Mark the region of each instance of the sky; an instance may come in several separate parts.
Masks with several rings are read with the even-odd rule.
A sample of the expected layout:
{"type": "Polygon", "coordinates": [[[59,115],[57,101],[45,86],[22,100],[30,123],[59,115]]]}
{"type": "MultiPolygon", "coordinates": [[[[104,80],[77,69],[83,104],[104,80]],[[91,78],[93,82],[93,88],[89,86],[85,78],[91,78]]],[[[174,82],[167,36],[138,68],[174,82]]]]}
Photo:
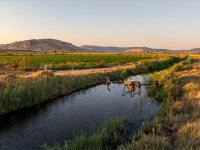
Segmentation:
{"type": "Polygon", "coordinates": [[[72,43],[78,46],[85,45],[114,46],[144,46],[154,48],[183,49],[188,49],[200,47],[200,0],[0,0],[0,43],[3,44],[21,40],[49,38],[61,40],[72,43]]]}

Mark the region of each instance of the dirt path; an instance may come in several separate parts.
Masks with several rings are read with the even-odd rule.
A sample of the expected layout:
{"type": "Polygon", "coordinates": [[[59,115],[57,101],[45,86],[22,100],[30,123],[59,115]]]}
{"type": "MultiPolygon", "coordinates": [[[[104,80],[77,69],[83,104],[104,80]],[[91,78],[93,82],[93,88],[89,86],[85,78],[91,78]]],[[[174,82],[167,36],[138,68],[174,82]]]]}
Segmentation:
{"type": "Polygon", "coordinates": [[[131,68],[135,68],[137,64],[138,63],[130,63],[132,64],[127,64],[116,66],[104,68],[85,69],[79,70],[68,70],[52,71],[50,70],[46,71],[42,71],[32,72],[25,74],[18,75],[18,77],[27,78],[34,78],[42,75],[55,76],[82,76],[96,74],[112,72],[118,70],[126,69],[131,68]]]}
{"type": "Polygon", "coordinates": [[[117,66],[106,68],[99,68],[91,69],[75,70],[68,70],[56,71],[55,70],[54,75],[59,76],[63,76],[67,75],[72,76],[90,75],[92,74],[105,73],[111,72],[117,70],[131,68],[133,68],[137,65],[135,64],[126,64],[128,65],[123,65],[117,66]]]}

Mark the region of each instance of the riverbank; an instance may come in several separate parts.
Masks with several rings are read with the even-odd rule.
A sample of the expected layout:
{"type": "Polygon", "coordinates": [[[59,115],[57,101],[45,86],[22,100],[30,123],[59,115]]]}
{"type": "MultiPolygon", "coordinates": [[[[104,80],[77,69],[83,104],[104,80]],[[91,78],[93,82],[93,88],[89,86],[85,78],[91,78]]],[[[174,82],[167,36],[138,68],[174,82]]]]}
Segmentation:
{"type": "Polygon", "coordinates": [[[29,108],[40,103],[53,99],[59,96],[69,94],[76,91],[87,88],[105,82],[107,78],[111,80],[121,79],[122,80],[130,75],[134,75],[142,73],[146,73],[161,70],[169,67],[176,63],[178,63],[186,58],[172,57],[168,58],[162,59],[157,61],[155,60],[146,60],[141,62],[133,68],[125,69],[120,69],[112,72],[106,73],[100,73],[89,76],[53,76],[52,73],[45,73],[40,75],[35,78],[18,78],[15,76],[11,76],[7,77],[1,82],[0,99],[0,115],[5,114],[17,110],[24,108],[29,108]]]}
{"type": "Polygon", "coordinates": [[[173,149],[178,150],[182,149],[184,150],[191,149],[195,150],[200,149],[200,118],[200,85],[199,87],[200,80],[200,60],[198,59],[194,60],[190,59],[175,65],[169,69],[153,74],[151,77],[152,80],[157,79],[162,85],[162,89],[155,89],[155,87],[150,87],[149,94],[153,96],[157,100],[162,102],[162,106],[158,115],[152,122],[146,122],[140,132],[133,137],[131,142],[125,145],[121,145],[118,149],[123,150],[145,150],[150,149],[159,150],[164,149],[162,150],[173,149]]]}
{"type": "MultiPolygon", "coordinates": [[[[123,142],[124,131],[127,130],[127,126],[125,125],[129,124],[130,120],[126,120],[122,119],[120,121],[123,126],[118,127],[119,125],[119,119],[113,119],[112,122],[110,122],[108,123],[111,128],[109,130],[113,132],[105,132],[107,133],[105,136],[104,132],[105,131],[107,131],[106,125],[103,126],[93,133],[88,135],[87,134],[76,137],[75,140],[66,142],[63,146],[63,144],[59,144],[52,146],[45,146],[44,149],[53,150],[61,149],[65,150],[77,149],[113,149],[111,148],[117,149],[118,145],[123,142]],[[116,133],[116,137],[115,135],[116,133]],[[102,136],[103,134],[104,136],[102,136]]],[[[123,146],[125,145],[118,147],[120,148],[125,149],[128,148],[123,146]]],[[[130,135],[135,135],[132,133],[130,133],[130,135]]]]}
{"type": "MultiPolygon", "coordinates": [[[[93,133],[94,130],[100,128],[104,122],[111,118],[111,122],[108,130],[113,132],[109,136],[115,135],[113,130],[111,128],[116,119],[123,122],[123,118],[129,119],[134,117],[134,124],[125,124],[126,127],[130,127],[128,131],[126,129],[124,136],[128,138],[130,131],[139,129],[144,121],[152,120],[153,117],[160,108],[159,103],[147,96],[147,89],[143,85],[140,90],[141,95],[136,94],[132,98],[128,93],[126,96],[122,96],[121,94],[124,87],[123,83],[114,83],[118,81],[113,81],[109,88],[104,84],[96,85],[96,86],[73,93],[69,95],[63,96],[28,109],[25,109],[0,117],[1,122],[0,127],[0,144],[2,149],[25,149],[31,150],[40,149],[40,146],[44,144],[53,145],[53,144],[72,140],[79,135],[83,136],[87,134],[93,133]]],[[[138,75],[129,77],[145,84],[145,76],[138,75]]],[[[135,93],[138,93],[139,89],[136,89],[135,93]]],[[[106,130],[106,133],[111,133],[106,130]]]]}

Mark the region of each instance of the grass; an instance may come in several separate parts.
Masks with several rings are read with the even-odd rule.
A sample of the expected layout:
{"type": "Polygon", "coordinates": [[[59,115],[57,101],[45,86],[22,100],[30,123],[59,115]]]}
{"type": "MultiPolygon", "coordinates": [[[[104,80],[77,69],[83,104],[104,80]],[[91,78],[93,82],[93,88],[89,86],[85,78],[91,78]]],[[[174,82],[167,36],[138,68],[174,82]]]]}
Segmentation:
{"type": "Polygon", "coordinates": [[[143,137],[139,139],[141,140],[138,140],[132,143],[125,146],[122,146],[118,147],[118,149],[123,150],[164,150],[165,148],[169,148],[170,150],[170,147],[168,143],[168,139],[166,137],[152,134],[144,134],[141,136],[143,137]]]}
{"type": "Polygon", "coordinates": [[[45,64],[49,65],[48,66],[48,69],[55,70],[64,70],[77,69],[98,68],[115,65],[136,62],[145,59],[149,59],[153,58],[149,55],[133,54],[111,54],[92,54],[88,53],[84,54],[75,54],[71,53],[73,54],[56,54],[52,55],[48,54],[44,55],[33,55],[35,54],[29,55],[0,55],[0,67],[5,69],[9,69],[11,68],[16,70],[29,71],[38,70],[43,69],[45,64]]]}
{"type": "MultiPolygon", "coordinates": [[[[120,119],[115,119],[105,123],[102,127],[96,130],[92,133],[88,135],[87,134],[83,134],[78,136],[76,136],[74,140],[65,142],[65,144],[62,144],[58,143],[54,145],[50,146],[46,145],[45,144],[44,149],[53,150],[69,150],[73,149],[77,150],[84,149],[112,149],[116,149],[119,144],[121,143],[123,134],[124,134],[125,127],[124,125],[125,121],[120,119]]],[[[149,69],[147,64],[143,66],[143,61],[139,66],[133,69],[120,70],[111,74],[112,79],[116,79],[120,77],[126,77],[130,75],[136,74],[141,71],[141,69],[146,72],[151,71],[152,71],[152,65],[150,62],[149,65],[151,69],[149,69]],[[116,76],[114,78],[113,74],[114,75],[116,76]]],[[[170,63],[172,66],[172,61],[173,59],[174,63],[181,61],[183,59],[173,58],[175,57],[170,57],[170,58],[156,62],[156,64],[153,60],[152,63],[161,67],[156,69],[162,69],[165,65],[165,67],[169,67],[170,63]],[[163,65],[159,65],[159,63],[161,64],[163,65]]],[[[166,140],[164,137],[156,137],[155,135],[155,139],[156,139],[163,142],[166,140]]],[[[104,75],[100,75],[99,77],[101,77],[104,81],[104,75]]],[[[77,86],[77,83],[71,83],[72,86],[76,84],[77,86]]],[[[147,140],[152,138],[148,137],[147,136],[147,140]]],[[[80,81],[84,78],[79,78],[80,81]]],[[[93,79],[89,82],[92,83],[93,79]]],[[[155,147],[152,148],[156,148],[156,144],[155,143],[155,147]]],[[[108,76],[108,75],[109,74],[105,75],[108,76]]]]}
{"type": "Polygon", "coordinates": [[[169,67],[169,65],[172,65],[172,61],[174,64],[183,59],[175,57],[170,57],[160,61],[152,61],[145,65],[141,64],[134,68],[124,69],[120,69],[112,72],[96,74],[88,76],[53,76],[51,72],[45,72],[35,78],[21,78],[14,76],[7,76],[2,79],[2,83],[0,79],[1,88],[0,93],[0,114],[2,114],[17,110],[23,108],[28,108],[32,106],[57,97],[61,95],[68,94],[83,89],[105,82],[107,78],[112,80],[117,79],[123,79],[131,75],[135,75],[144,72],[142,73],[153,71],[153,70],[148,68],[148,66],[152,67],[152,64],[159,66],[159,64],[162,64],[160,68],[155,69],[163,69],[163,67],[169,67]]]}
{"type": "MultiPolygon", "coordinates": [[[[181,61],[185,60],[185,58],[173,57],[169,57],[158,60],[141,60],[134,68],[120,69],[110,72],[95,74],[88,76],[54,76],[51,71],[45,72],[41,72],[37,77],[33,78],[20,78],[14,75],[8,76],[4,76],[2,80],[0,80],[0,115],[10,112],[14,111],[19,109],[32,107],[32,106],[57,97],[61,95],[67,94],[99,84],[105,82],[107,77],[112,80],[120,79],[122,80],[130,75],[134,75],[142,73],[148,73],[158,71],[171,66],[181,61]]],[[[78,136],[72,141],[65,142],[65,144],[57,144],[53,146],[44,146],[45,149],[59,150],[66,149],[111,149],[116,148],[121,143],[121,139],[125,130],[124,125],[124,120],[118,119],[112,119],[104,124],[101,128],[88,135],[84,134],[78,136]]],[[[165,148],[170,146],[170,141],[166,136],[156,133],[161,133],[161,128],[160,126],[162,119],[157,119],[159,120],[151,125],[146,125],[146,129],[149,134],[145,134],[142,132],[137,138],[141,139],[136,141],[131,144],[125,146],[123,145],[118,148],[122,149],[134,149],[132,148],[144,149],[149,147],[153,149],[165,148]],[[165,147],[161,146],[165,145],[165,147]]],[[[166,111],[164,110],[169,108],[169,104],[171,104],[170,100],[163,103],[163,111],[160,116],[164,115],[166,111]]],[[[179,64],[171,70],[179,70],[183,69],[184,65],[179,64]]],[[[167,113],[167,118],[173,122],[172,114],[170,110],[168,115],[167,113]]],[[[166,79],[163,77],[159,80],[163,81],[166,79]]],[[[193,109],[193,106],[186,109],[193,109]]],[[[184,89],[187,89],[187,85],[184,89]]]]}
{"type": "Polygon", "coordinates": [[[81,150],[79,149],[88,150],[92,150],[111,149],[116,148],[116,145],[120,143],[125,130],[124,118],[112,118],[108,120],[98,129],[91,134],[87,135],[88,134],[82,134],[78,136],[72,141],[65,142],[65,144],[63,145],[57,144],[53,146],[49,146],[45,145],[44,148],[44,149],[51,150],[81,150]]]}
{"type": "Polygon", "coordinates": [[[152,80],[158,80],[162,85],[162,89],[157,90],[155,87],[150,88],[149,93],[151,96],[156,97],[156,99],[162,102],[162,105],[159,113],[155,119],[151,122],[146,122],[140,132],[133,137],[132,142],[128,143],[125,145],[121,145],[118,149],[128,150],[131,149],[143,150],[144,149],[161,149],[166,150],[170,149],[181,150],[186,150],[190,149],[195,150],[199,150],[200,148],[200,112],[200,77],[199,73],[200,65],[200,60],[188,59],[182,62],[181,62],[166,70],[159,72],[154,73],[151,77],[152,80]]]}

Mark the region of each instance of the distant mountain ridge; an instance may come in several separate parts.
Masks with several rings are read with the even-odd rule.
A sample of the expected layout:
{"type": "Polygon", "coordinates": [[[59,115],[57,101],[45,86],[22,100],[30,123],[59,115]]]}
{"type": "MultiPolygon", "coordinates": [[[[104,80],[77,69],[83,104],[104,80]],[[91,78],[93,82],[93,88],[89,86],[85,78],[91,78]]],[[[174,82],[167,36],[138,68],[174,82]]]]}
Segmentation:
{"type": "Polygon", "coordinates": [[[14,42],[9,44],[0,44],[0,50],[3,51],[11,50],[13,51],[17,50],[24,51],[37,51],[42,52],[46,51],[71,52],[140,52],[163,52],[170,53],[177,52],[196,53],[200,53],[200,48],[196,48],[188,50],[174,50],[164,49],[160,49],[145,47],[125,47],[105,46],[100,46],[88,45],[84,45],[80,47],[74,45],[70,43],[62,41],[55,39],[30,39],[32,40],[27,40],[14,42]]]}
{"type": "Polygon", "coordinates": [[[110,46],[106,47],[107,46],[103,47],[105,46],[97,46],[89,45],[80,46],[83,48],[86,49],[93,51],[95,51],[99,52],[97,51],[104,52],[102,51],[109,52],[170,52],[173,50],[165,49],[156,49],[145,47],[114,47],[110,46]]]}
{"type": "Polygon", "coordinates": [[[171,53],[176,52],[185,52],[190,53],[188,52],[193,53],[200,53],[200,48],[196,48],[188,50],[178,50],[162,49],[151,48],[145,47],[114,47],[110,46],[106,47],[107,46],[100,46],[88,45],[84,45],[80,47],[83,47],[81,48],[87,49],[91,51],[98,52],[164,52],[168,53],[173,52],[171,53]]]}
{"type": "Polygon", "coordinates": [[[126,51],[130,49],[129,47],[117,47],[111,46],[105,47],[107,46],[103,47],[105,46],[100,46],[88,45],[85,45],[81,46],[82,48],[87,49],[91,51],[100,52],[121,52],[126,51]]]}
{"type": "Polygon", "coordinates": [[[190,50],[185,50],[185,52],[196,53],[200,53],[200,48],[194,48],[190,50]]]}
{"type": "Polygon", "coordinates": [[[30,39],[32,40],[27,40],[14,42],[9,44],[1,44],[0,47],[1,50],[18,50],[27,51],[25,50],[34,51],[65,51],[74,52],[85,51],[84,49],[76,46],[70,43],[69,43],[54,39],[30,39]]]}

